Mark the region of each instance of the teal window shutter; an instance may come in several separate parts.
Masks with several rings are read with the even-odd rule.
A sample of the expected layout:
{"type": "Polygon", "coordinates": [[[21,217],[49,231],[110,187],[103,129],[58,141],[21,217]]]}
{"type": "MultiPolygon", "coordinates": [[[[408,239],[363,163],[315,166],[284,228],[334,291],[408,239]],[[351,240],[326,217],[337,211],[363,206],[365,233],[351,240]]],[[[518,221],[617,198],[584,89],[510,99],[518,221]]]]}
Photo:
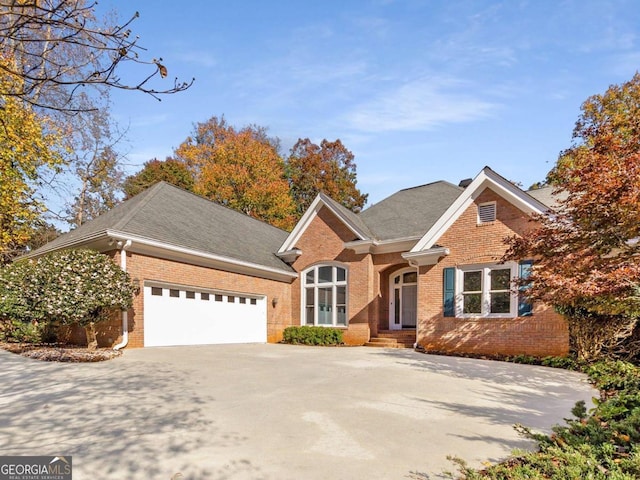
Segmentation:
{"type": "MultiPolygon", "coordinates": [[[[530,300],[526,298],[525,293],[529,286],[527,285],[522,285],[519,287],[518,310],[518,316],[531,316],[533,313],[533,304],[530,300]]],[[[519,263],[519,279],[525,279],[529,278],[531,272],[533,261],[531,260],[526,260],[519,263]]]]}
{"type": "Polygon", "coordinates": [[[443,309],[445,317],[455,317],[455,267],[443,268],[444,281],[443,282],[443,290],[444,304],[443,309]]]}

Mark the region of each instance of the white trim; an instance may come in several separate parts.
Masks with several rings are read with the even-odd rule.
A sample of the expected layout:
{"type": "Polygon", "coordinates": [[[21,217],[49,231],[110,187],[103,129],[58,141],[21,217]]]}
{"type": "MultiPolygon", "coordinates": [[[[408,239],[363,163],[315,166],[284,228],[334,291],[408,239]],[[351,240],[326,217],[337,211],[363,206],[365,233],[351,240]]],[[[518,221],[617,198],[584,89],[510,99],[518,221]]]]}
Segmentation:
{"type": "Polygon", "coordinates": [[[312,325],[331,328],[347,328],[349,324],[349,269],[348,265],[338,262],[333,262],[329,261],[312,265],[300,272],[300,283],[301,287],[300,300],[300,326],[308,325],[306,315],[306,288],[314,288],[314,316],[312,325]],[[333,305],[337,305],[337,295],[335,292],[336,287],[345,287],[345,324],[341,325],[337,324],[337,307],[333,312],[331,325],[323,324],[318,324],[318,288],[331,286],[333,290],[333,305]],[[345,281],[339,281],[333,278],[331,282],[320,283],[316,281],[309,286],[306,282],[306,276],[308,272],[312,270],[316,271],[321,267],[332,267],[332,275],[337,270],[333,270],[334,267],[343,269],[345,272],[345,281]]]}
{"type": "Polygon", "coordinates": [[[107,230],[107,235],[117,240],[133,240],[134,248],[129,250],[141,253],[149,253],[162,258],[201,265],[237,273],[245,274],[282,281],[291,281],[298,277],[297,273],[244,261],[169,244],[146,238],[128,234],[113,230],[107,230]],[[161,252],[171,252],[175,255],[167,255],[161,252]]]}
{"type": "Polygon", "coordinates": [[[518,262],[506,262],[503,264],[496,263],[484,264],[478,264],[458,266],[456,270],[455,313],[456,318],[463,318],[467,319],[478,318],[516,318],[518,315],[518,293],[513,291],[511,287],[513,279],[518,277],[518,262]],[[508,269],[510,270],[510,280],[508,289],[510,296],[510,311],[507,313],[490,313],[490,272],[493,270],[508,269]],[[464,314],[463,309],[463,300],[464,272],[480,271],[482,276],[481,301],[481,313],[464,314]]]}
{"type": "Polygon", "coordinates": [[[422,236],[414,236],[412,237],[407,237],[380,241],[372,240],[357,240],[344,243],[344,248],[352,250],[357,254],[366,254],[368,253],[377,254],[401,252],[405,252],[411,249],[422,236]]]}
{"type": "MultiPolygon", "coordinates": [[[[388,309],[388,328],[391,330],[402,330],[403,327],[401,318],[400,323],[396,328],[394,321],[395,319],[395,309],[393,303],[395,296],[396,285],[392,280],[398,276],[402,276],[406,273],[416,273],[416,276],[419,277],[419,273],[417,267],[406,267],[393,272],[388,275],[389,290],[388,309]]],[[[416,282],[406,283],[401,282],[399,286],[410,285],[416,285],[416,289],[418,289],[419,282],[418,281],[419,278],[416,278],[416,282]]],[[[416,297],[416,317],[417,315],[417,303],[418,301],[416,297]]],[[[417,329],[417,318],[416,321],[416,327],[412,327],[417,329]]],[[[400,297],[402,300],[402,293],[400,293],[400,297]]],[[[402,306],[400,306],[400,311],[401,313],[402,306]]],[[[401,287],[400,290],[402,292],[401,287]]]]}
{"type": "Polygon", "coordinates": [[[436,242],[487,187],[494,192],[527,214],[541,214],[548,211],[548,207],[532,197],[522,190],[486,166],[474,179],[469,185],[413,248],[410,253],[415,253],[432,248],[436,242]]]}
{"type": "Polygon", "coordinates": [[[450,249],[443,247],[433,247],[427,250],[416,252],[412,251],[400,254],[404,259],[408,261],[411,266],[416,267],[428,265],[435,265],[439,260],[441,258],[450,254],[450,249]]]}
{"type": "Polygon", "coordinates": [[[323,193],[319,193],[277,252],[282,253],[296,249],[296,244],[318,213],[322,207],[326,207],[348,228],[361,240],[366,240],[368,237],[366,233],[361,230],[338,210],[334,208],[332,204],[327,200],[328,198],[323,193]]]}

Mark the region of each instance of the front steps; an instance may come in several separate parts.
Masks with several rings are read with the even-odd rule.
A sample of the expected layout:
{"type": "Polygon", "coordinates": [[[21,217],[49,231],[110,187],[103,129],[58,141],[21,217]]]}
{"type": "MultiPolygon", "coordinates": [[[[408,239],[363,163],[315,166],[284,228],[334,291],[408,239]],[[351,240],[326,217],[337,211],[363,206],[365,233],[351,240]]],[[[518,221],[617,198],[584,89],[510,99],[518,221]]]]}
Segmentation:
{"type": "Polygon", "coordinates": [[[416,338],[416,332],[414,328],[410,330],[385,330],[379,331],[376,337],[372,337],[364,346],[370,347],[387,348],[413,348],[416,338]]]}

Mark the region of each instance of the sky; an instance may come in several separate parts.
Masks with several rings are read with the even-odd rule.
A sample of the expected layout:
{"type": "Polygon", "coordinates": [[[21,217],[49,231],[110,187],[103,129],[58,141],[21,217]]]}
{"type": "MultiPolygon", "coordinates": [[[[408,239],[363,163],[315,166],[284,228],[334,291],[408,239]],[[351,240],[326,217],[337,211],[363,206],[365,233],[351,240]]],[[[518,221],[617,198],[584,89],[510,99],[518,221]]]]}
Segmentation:
{"type": "MultiPolygon", "coordinates": [[[[356,156],[358,188],[369,195],[369,206],[398,190],[439,180],[457,183],[462,179],[476,176],[485,165],[526,188],[545,177],[562,150],[569,147],[582,102],[614,85],[629,81],[640,67],[640,3],[636,0],[516,0],[494,1],[470,0],[298,0],[230,1],[208,0],[171,1],[101,0],[99,9],[116,11],[122,20],[140,12],[132,26],[147,59],[161,57],[170,74],[155,87],[170,88],[174,79],[196,81],[188,91],[164,97],[161,102],[139,92],[112,92],[113,118],[127,130],[127,142],[121,146],[129,174],[138,171],[146,160],[168,157],[192,132],[195,124],[217,115],[238,128],[251,124],[267,127],[270,135],[280,138],[284,156],[298,138],[341,140],[356,156]]],[[[142,78],[146,70],[123,69],[122,80],[142,78]]]]}

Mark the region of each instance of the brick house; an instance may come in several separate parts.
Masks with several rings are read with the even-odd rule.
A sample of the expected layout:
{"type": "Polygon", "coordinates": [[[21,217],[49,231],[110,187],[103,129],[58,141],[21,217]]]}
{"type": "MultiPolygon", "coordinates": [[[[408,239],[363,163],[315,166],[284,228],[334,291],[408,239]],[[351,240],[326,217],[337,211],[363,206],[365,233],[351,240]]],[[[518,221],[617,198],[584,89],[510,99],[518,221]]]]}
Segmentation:
{"type": "Polygon", "coordinates": [[[553,200],[548,189],[525,192],[486,167],[476,177],[457,186],[443,181],[402,190],[357,214],[320,193],[290,234],[162,182],[83,226],[64,235],[31,254],[36,256],[56,249],[86,247],[105,252],[128,271],[140,289],[132,309],[100,330],[100,344],[133,347],[214,343],[277,342],[288,325],[317,325],[343,329],[346,343],[360,346],[376,337],[390,337],[431,350],[497,354],[566,355],[569,347],[567,322],[546,305],[526,303],[512,287],[512,279],[525,275],[532,261],[499,263],[506,249],[503,238],[531,229],[531,214],[545,212],[553,200]]]}

